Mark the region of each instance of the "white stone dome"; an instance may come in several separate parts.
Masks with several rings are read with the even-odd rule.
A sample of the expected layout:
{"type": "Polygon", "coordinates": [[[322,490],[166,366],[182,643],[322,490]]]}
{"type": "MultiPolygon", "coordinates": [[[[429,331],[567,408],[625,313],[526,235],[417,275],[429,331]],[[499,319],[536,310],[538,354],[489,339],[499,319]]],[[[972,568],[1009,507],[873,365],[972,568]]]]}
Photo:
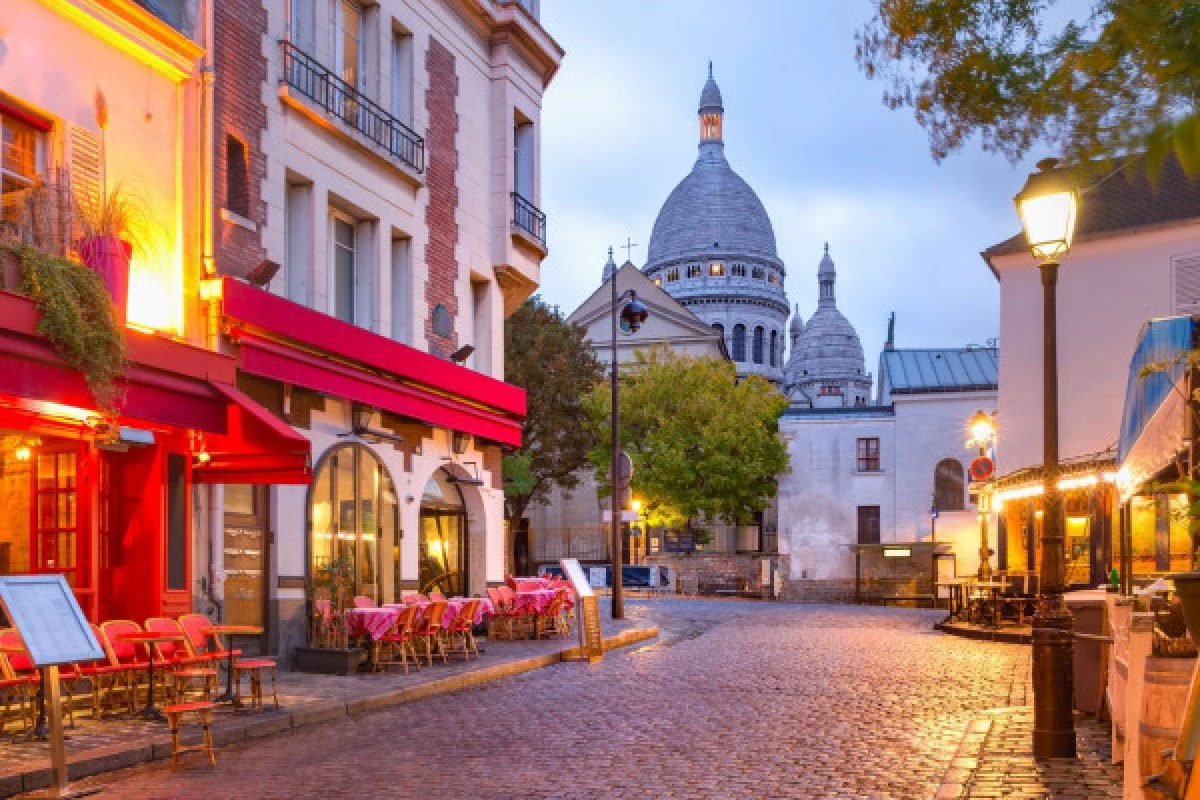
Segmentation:
{"type": "Polygon", "coordinates": [[[789,387],[825,387],[836,386],[842,397],[862,398],[862,391],[869,388],[870,377],[866,370],[863,348],[854,326],[837,308],[835,295],[836,271],[826,243],[824,254],[818,266],[819,298],[817,310],[800,332],[786,367],[786,382],[789,387]]]}

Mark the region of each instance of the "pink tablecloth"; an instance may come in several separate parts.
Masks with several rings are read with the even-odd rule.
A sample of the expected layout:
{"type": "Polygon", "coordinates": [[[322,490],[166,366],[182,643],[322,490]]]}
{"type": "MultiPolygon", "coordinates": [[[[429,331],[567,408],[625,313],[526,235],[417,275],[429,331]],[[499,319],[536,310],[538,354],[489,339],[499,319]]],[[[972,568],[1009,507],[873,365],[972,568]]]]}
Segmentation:
{"type": "Polygon", "coordinates": [[[549,579],[540,577],[513,577],[512,582],[514,591],[518,593],[534,591],[549,588],[549,579]]]}
{"type": "Polygon", "coordinates": [[[351,636],[369,635],[373,640],[378,640],[390,630],[399,613],[399,609],[387,607],[381,608],[350,608],[345,610],[348,630],[351,636]]]}
{"type": "Polygon", "coordinates": [[[558,594],[559,590],[543,588],[515,592],[514,605],[517,611],[524,613],[535,613],[540,614],[545,612],[553,602],[558,594]]]}

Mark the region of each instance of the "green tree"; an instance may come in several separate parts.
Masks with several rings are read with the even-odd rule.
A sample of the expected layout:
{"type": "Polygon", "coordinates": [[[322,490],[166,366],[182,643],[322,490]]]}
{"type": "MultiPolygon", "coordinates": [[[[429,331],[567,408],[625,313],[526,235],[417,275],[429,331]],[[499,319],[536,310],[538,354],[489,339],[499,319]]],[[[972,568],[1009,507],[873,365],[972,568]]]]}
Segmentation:
{"type": "Polygon", "coordinates": [[[857,58],[866,75],[888,81],[883,100],[889,108],[911,107],[919,124],[927,130],[934,160],[940,160],[977,134],[984,148],[1017,160],[1039,142],[1052,146],[1070,162],[1105,161],[1144,150],[1155,170],[1173,150],[1187,173],[1200,174],[1200,5],[1193,0],[1092,0],[1085,15],[1061,22],[1068,12],[1058,0],[874,0],[876,15],[857,35],[857,58]]]}
{"type": "Polygon", "coordinates": [[[506,511],[510,531],[533,503],[543,502],[553,486],[572,488],[578,484],[577,472],[589,464],[589,455],[594,445],[593,430],[580,422],[584,417],[582,398],[603,376],[604,367],[595,357],[581,327],[568,323],[556,307],[548,306],[535,296],[523,304],[508,320],[505,327],[505,380],[527,391],[527,412],[522,431],[522,448],[504,460],[506,511]]]}
{"type": "MultiPolygon", "coordinates": [[[[748,522],[754,513],[763,510],[776,490],[776,476],[789,468],[786,449],[778,431],[778,420],[787,406],[787,399],[765,380],[755,375],[738,382],[734,365],[718,359],[683,357],[661,347],[648,352],[638,351],[636,363],[623,368],[621,379],[621,444],[634,463],[633,493],[653,512],[651,523],[683,528],[700,515],[734,524],[748,522]]],[[[600,485],[606,484],[611,458],[611,394],[608,386],[602,384],[594,389],[585,401],[598,443],[592,455],[600,485]]]]}

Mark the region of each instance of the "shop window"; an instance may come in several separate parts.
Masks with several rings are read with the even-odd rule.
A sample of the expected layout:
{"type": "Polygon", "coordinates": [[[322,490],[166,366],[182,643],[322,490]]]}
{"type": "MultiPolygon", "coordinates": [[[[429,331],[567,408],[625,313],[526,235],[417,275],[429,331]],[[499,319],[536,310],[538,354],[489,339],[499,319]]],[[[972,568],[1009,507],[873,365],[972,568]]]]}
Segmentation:
{"type": "Polygon", "coordinates": [[[735,362],[745,362],[746,358],[746,325],[738,323],[734,326],[732,338],[732,357],[735,362]]]}
{"type": "Polygon", "coordinates": [[[186,457],[180,454],[167,454],[167,478],[166,489],[167,497],[166,522],[167,588],[171,590],[184,590],[188,589],[187,570],[187,549],[188,541],[187,518],[187,502],[186,457]]]}
{"type": "Polygon", "coordinates": [[[235,136],[226,135],[226,182],[225,205],[226,209],[244,217],[249,217],[249,205],[248,158],[246,144],[235,136]]]}
{"type": "Polygon", "coordinates": [[[1187,504],[1186,495],[1173,495],[1159,494],[1134,497],[1131,502],[1130,519],[1132,546],[1132,572],[1134,577],[1154,576],[1176,571],[1186,571],[1192,569],[1192,544],[1188,529],[1187,504]]]}
{"type": "Polygon", "coordinates": [[[964,490],[965,482],[963,465],[958,459],[942,459],[935,468],[934,484],[935,506],[940,511],[964,511],[964,490]]]}
{"type": "Polygon", "coordinates": [[[753,333],[752,348],[753,363],[762,365],[764,361],[764,336],[765,334],[763,326],[756,326],[753,333]]]}
{"type": "Polygon", "coordinates": [[[397,498],[392,480],[381,460],[365,445],[344,443],[328,451],[315,472],[309,499],[309,576],[317,586],[328,586],[331,571],[336,569],[350,578],[354,594],[370,597],[375,602],[393,602],[399,598],[399,523],[397,498]]]}
{"type": "Polygon", "coordinates": [[[857,544],[880,544],[880,506],[857,506],[857,544]]]}
{"type": "Polygon", "coordinates": [[[856,448],[857,454],[857,472],[875,472],[880,471],[880,440],[876,437],[857,438],[856,448]]]}

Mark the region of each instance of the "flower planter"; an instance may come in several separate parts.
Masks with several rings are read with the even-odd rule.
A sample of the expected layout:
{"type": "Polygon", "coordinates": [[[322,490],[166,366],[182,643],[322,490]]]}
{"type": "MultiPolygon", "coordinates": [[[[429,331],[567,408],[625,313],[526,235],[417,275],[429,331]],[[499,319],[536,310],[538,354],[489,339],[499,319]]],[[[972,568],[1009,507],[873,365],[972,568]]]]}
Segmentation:
{"type": "Polygon", "coordinates": [[[366,660],[366,650],[358,647],[344,648],[325,648],[297,647],[293,652],[293,667],[296,671],[321,674],[344,675],[352,675],[357,673],[359,668],[366,660]]]}
{"type": "Polygon", "coordinates": [[[126,319],[130,263],[133,249],[130,243],[113,236],[84,237],[76,244],[82,262],[102,279],[112,299],[114,308],[114,316],[119,326],[124,327],[126,319]]]}

